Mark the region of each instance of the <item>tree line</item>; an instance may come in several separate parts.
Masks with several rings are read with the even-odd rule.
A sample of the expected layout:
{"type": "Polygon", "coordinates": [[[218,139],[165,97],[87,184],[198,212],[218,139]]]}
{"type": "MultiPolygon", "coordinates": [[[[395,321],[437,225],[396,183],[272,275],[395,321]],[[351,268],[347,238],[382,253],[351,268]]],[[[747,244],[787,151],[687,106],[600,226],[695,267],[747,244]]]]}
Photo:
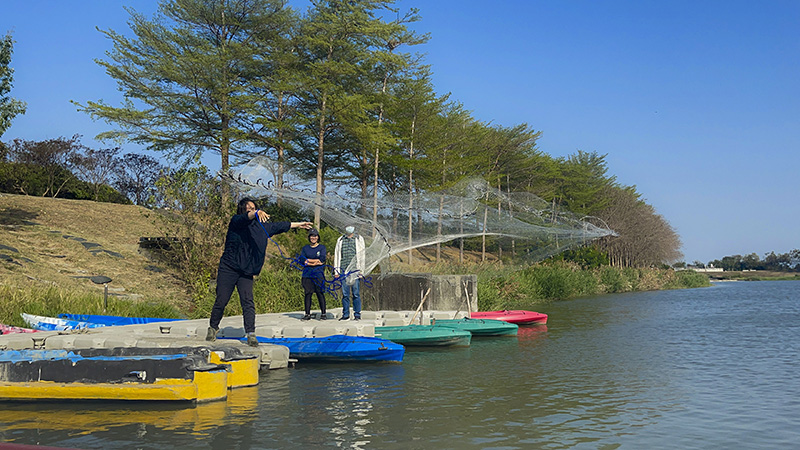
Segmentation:
{"type": "MultiPolygon", "coordinates": [[[[708,267],[712,267],[721,268],[726,271],[762,270],[784,272],[800,272],[800,249],[794,249],[785,253],[769,252],[764,255],[763,259],[755,253],[751,253],[746,255],[733,255],[725,256],[721,259],[716,259],[708,263],[708,267]]],[[[692,265],[695,267],[705,268],[707,266],[696,260],[692,265]]]]}
{"type": "MultiPolygon", "coordinates": [[[[76,104],[79,109],[114,126],[99,139],[126,140],[160,152],[181,167],[198,166],[201,157],[209,152],[218,155],[222,171],[260,154],[278,162],[274,183],[282,187],[285,167],[315,180],[318,194],[339,187],[366,200],[402,193],[410,196],[409,215],[416,196],[449,188],[466,177],[480,176],[501,192],[530,192],[547,201],[554,215],[567,211],[600,221],[619,234],[591,244],[614,266],[651,266],[679,260],[680,239],[670,225],[632,186],[621,185],[608,172],[605,155],[582,151],[564,158],[552,158],[537,147],[542,132],[525,123],[507,126],[477,120],[465,105],[433,88],[430,67],[415,49],[431,39],[412,30],[413,24],[421,19],[416,8],[401,12],[391,0],[311,0],[306,12],[295,11],[283,0],[161,0],[158,13],[151,19],[129,9],[131,34],[102,30],[114,47],[99,63],[116,82],[125,99],[119,106],[95,100],[76,104]]],[[[12,142],[7,153],[17,163],[28,142],[12,142]]],[[[115,149],[94,150],[95,162],[104,158],[119,162],[115,149]]],[[[117,180],[118,190],[138,204],[142,200],[117,180]]],[[[58,163],[81,167],[77,159],[58,163]]],[[[231,194],[222,187],[223,200],[229,202],[231,194]]],[[[488,250],[503,251],[499,243],[488,250]]]]}
{"type": "Polygon", "coordinates": [[[161,197],[156,187],[156,180],[169,174],[166,167],[153,157],[131,153],[120,155],[120,147],[95,149],[82,145],[79,134],[69,138],[62,137],[40,141],[31,141],[16,139],[7,144],[0,145],[0,192],[39,196],[78,199],[119,203],[133,203],[147,207],[159,206],[161,197]]]}

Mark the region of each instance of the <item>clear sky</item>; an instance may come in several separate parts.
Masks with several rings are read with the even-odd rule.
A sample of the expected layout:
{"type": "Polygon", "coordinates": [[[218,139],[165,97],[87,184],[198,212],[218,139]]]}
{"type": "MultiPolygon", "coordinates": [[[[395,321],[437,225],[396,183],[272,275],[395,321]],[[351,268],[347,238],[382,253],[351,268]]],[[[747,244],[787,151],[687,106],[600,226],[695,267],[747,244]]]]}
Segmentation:
{"type": "MultiPolygon", "coordinates": [[[[480,120],[510,126],[525,122],[544,133],[538,148],[556,158],[584,150],[606,154],[610,172],[620,183],[637,186],[637,191],[667,219],[682,238],[685,260],[707,262],[727,255],[789,251],[800,246],[800,202],[797,195],[800,166],[800,1],[608,0],[400,0],[400,8],[419,7],[422,20],[413,28],[431,34],[431,42],[419,48],[433,69],[436,89],[463,103],[480,120]]],[[[18,117],[1,139],[37,140],[81,134],[85,145],[106,147],[92,138],[108,127],[77,111],[70,101],[104,100],[116,104],[121,100],[115,84],[95,62],[111,45],[96,28],[128,32],[126,6],[150,16],[156,9],[158,0],[4,0],[0,6],[0,33],[11,31],[16,42],[12,59],[15,79],[11,95],[28,103],[28,114],[18,117]]],[[[308,2],[292,0],[293,5],[304,9],[308,2]]]]}

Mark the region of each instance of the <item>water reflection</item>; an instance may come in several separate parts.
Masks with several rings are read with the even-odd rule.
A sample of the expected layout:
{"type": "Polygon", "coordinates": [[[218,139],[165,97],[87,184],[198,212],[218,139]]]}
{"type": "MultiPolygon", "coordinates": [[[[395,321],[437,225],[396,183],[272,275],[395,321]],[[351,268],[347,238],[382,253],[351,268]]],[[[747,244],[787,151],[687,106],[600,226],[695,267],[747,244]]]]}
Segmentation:
{"type": "Polygon", "coordinates": [[[528,341],[537,339],[545,337],[548,330],[547,325],[529,325],[525,326],[520,326],[518,330],[517,336],[520,341],[528,341]]]}
{"type": "Polygon", "coordinates": [[[0,411],[0,429],[7,431],[19,430],[50,431],[70,431],[70,435],[87,435],[136,424],[142,429],[149,427],[164,430],[202,433],[223,424],[242,424],[252,421],[257,417],[259,392],[257,386],[229,390],[227,401],[218,401],[194,405],[165,403],[137,403],[129,402],[107,403],[80,402],[66,403],[43,402],[29,403],[6,403],[0,411]]]}
{"type": "Polygon", "coordinates": [[[348,365],[307,363],[287,372],[289,376],[285,378],[283,373],[270,374],[262,383],[261,409],[266,410],[273,408],[283,408],[282,417],[272,417],[268,426],[284,434],[288,431],[294,434],[290,441],[293,446],[315,446],[332,445],[337,447],[362,448],[370,446],[375,435],[387,432],[387,427],[381,423],[383,419],[376,411],[375,402],[381,402],[384,406],[404,397],[405,365],[395,364],[352,364],[348,365]],[[294,405],[287,409],[286,404],[294,405]]]}

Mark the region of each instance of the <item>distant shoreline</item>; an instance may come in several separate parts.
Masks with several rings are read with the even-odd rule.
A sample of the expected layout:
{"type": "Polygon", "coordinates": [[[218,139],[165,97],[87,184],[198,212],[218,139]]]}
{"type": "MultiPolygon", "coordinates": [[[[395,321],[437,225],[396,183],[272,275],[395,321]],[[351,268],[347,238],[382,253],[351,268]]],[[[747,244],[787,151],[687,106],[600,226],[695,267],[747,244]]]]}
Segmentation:
{"type": "Polygon", "coordinates": [[[796,272],[783,272],[771,271],[754,270],[750,271],[731,271],[707,273],[711,282],[724,281],[766,281],[785,280],[790,281],[795,280],[800,281],[800,273],[796,272]]]}

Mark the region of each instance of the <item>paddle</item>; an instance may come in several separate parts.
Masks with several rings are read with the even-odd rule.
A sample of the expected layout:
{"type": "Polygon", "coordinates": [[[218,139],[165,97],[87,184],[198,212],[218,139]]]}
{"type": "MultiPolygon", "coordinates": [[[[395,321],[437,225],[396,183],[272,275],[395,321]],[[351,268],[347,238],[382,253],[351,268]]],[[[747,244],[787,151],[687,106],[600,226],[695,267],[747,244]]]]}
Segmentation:
{"type": "Polygon", "coordinates": [[[467,303],[468,317],[469,318],[471,318],[471,304],[469,300],[469,295],[468,291],[467,286],[468,285],[464,284],[465,297],[464,298],[460,303],[458,308],[454,314],[453,319],[456,319],[461,307],[464,303],[465,302],[467,303]]]}
{"type": "MultiPolygon", "coordinates": [[[[427,297],[430,292],[430,288],[428,288],[426,292],[422,298],[420,303],[411,320],[410,323],[411,324],[413,323],[417,315],[417,313],[419,313],[422,308],[425,301],[427,297]]],[[[421,319],[422,321],[422,317],[421,315],[421,319]]]]}

